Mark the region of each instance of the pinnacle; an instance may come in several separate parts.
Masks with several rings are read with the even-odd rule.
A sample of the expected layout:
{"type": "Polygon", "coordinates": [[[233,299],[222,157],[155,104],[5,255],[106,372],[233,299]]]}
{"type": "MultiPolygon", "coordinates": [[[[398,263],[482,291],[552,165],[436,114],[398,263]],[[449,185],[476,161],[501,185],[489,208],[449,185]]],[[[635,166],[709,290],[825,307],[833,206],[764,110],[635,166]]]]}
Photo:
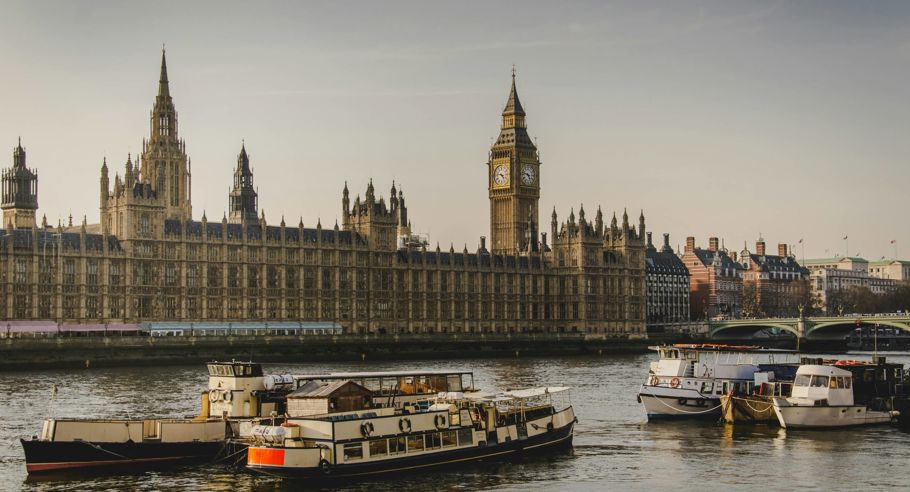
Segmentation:
{"type": "Polygon", "coordinates": [[[164,48],[162,48],[162,53],[160,74],[159,81],[159,96],[169,96],[168,78],[167,73],[166,58],[166,54],[164,48]]]}
{"type": "Polygon", "coordinates": [[[503,115],[510,115],[508,114],[526,116],[517,94],[514,66],[513,66],[511,90],[507,102],[506,106],[503,112],[503,115]]]}

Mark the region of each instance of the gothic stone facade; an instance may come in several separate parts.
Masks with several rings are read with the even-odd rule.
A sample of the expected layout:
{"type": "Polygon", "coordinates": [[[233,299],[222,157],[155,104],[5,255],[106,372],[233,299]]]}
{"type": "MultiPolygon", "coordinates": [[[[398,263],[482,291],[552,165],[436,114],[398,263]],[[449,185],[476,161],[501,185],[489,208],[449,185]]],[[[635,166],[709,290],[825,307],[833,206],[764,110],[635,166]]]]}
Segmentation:
{"type": "Polygon", "coordinates": [[[388,200],[377,196],[371,181],[364,196],[351,201],[346,184],[342,194],[343,224],[328,228],[286,224],[268,225],[258,206],[245,145],[240,151],[227,213],[220,221],[192,219],[190,161],[177,131],[177,114],[170,94],[165,61],[162,56],[159,90],[151,115],[151,135],[143,144],[141,155],[127,157],[122,177],[117,173],[112,187],[106,160],[100,171],[100,223],[51,227],[31,220],[37,207],[37,180],[25,172],[24,149],[16,147],[13,172],[4,174],[4,228],[0,233],[0,315],[4,319],[44,319],[79,323],[132,322],[150,320],[198,321],[266,320],[335,321],[353,333],[508,332],[580,332],[622,336],[645,335],[644,217],[635,230],[624,213],[622,225],[604,226],[600,210],[594,223],[585,221],[583,209],[560,227],[553,212],[551,245],[536,229],[541,165],[524,127],[524,115],[514,85],[503,117],[502,134],[492,150],[489,165],[492,252],[487,250],[484,238],[475,251],[434,248],[395,240],[411,233],[403,191],[393,185],[388,200]],[[7,200],[6,188],[21,194],[7,200]]]}

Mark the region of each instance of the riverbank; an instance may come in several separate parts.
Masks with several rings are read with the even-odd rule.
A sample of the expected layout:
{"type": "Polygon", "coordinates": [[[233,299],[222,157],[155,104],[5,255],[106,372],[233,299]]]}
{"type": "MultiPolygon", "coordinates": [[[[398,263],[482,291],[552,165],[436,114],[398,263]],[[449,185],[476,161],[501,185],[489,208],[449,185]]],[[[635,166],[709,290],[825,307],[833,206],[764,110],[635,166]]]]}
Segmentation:
{"type": "Polygon", "coordinates": [[[12,338],[0,340],[0,371],[11,371],[28,369],[163,365],[204,363],[213,360],[245,359],[261,362],[295,362],[430,359],[455,359],[636,353],[644,353],[655,340],[568,333],[564,334],[435,334],[300,336],[251,335],[247,336],[95,336],[12,338]]]}

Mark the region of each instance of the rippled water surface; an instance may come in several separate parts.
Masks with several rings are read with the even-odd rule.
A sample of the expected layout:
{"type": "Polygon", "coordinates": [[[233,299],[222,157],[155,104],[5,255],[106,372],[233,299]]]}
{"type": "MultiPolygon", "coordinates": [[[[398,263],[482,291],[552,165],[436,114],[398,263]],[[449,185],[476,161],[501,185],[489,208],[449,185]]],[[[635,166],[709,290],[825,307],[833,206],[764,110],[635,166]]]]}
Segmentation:
{"type": "MultiPolygon", "coordinates": [[[[572,402],[579,418],[573,450],[547,456],[530,457],[516,462],[475,464],[398,479],[351,484],[356,490],[377,490],[570,489],[728,490],[737,487],[785,489],[808,488],[850,490],[891,486],[910,489],[910,435],[888,426],[844,430],[790,432],[766,426],[727,426],[701,422],[647,422],[635,396],[653,355],[452,361],[443,363],[425,361],[327,364],[265,365],[267,373],[296,373],[350,370],[392,370],[435,369],[474,370],[476,384],[485,390],[544,385],[572,385],[572,402]]],[[[22,451],[17,439],[38,433],[45,417],[179,417],[199,412],[200,394],[207,377],[203,366],[182,367],[128,368],[0,373],[0,486],[5,490],[296,490],[308,484],[248,474],[234,469],[202,467],[162,472],[143,472],[125,476],[72,477],[66,480],[27,481],[22,451]],[[55,382],[59,389],[55,400],[50,397],[55,382]]],[[[910,355],[889,355],[889,360],[910,364],[910,355]]]]}

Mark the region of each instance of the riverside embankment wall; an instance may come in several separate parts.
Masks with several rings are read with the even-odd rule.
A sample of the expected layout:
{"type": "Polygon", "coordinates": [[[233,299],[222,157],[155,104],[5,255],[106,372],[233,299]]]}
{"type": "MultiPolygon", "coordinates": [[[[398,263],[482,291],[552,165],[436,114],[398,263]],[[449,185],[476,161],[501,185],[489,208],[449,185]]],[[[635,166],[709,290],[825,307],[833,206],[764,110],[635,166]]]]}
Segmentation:
{"type": "Polygon", "coordinates": [[[415,334],[408,335],[268,336],[61,336],[10,338],[0,339],[0,371],[12,371],[25,369],[174,364],[193,364],[214,360],[242,359],[263,362],[290,362],[411,359],[452,359],[624,353],[643,353],[654,340],[614,338],[577,334],[415,334]]]}

